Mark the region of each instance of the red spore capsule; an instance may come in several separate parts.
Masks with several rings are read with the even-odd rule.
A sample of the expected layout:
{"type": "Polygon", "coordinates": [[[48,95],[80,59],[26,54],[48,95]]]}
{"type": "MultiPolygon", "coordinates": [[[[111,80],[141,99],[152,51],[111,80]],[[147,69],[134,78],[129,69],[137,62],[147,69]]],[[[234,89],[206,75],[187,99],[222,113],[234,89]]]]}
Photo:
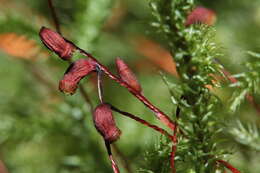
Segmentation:
{"type": "Polygon", "coordinates": [[[188,16],[186,21],[185,26],[190,26],[188,25],[199,23],[206,24],[210,26],[214,24],[216,21],[216,16],[215,12],[209,9],[202,7],[196,7],[188,16]]]}
{"type": "Polygon", "coordinates": [[[99,107],[98,105],[94,111],[94,113],[93,118],[95,126],[98,131],[103,137],[104,139],[110,143],[112,143],[118,139],[120,138],[121,133],[120,129],[116,126],[113,116],[112,111],[109,105],[107,104],[100,104],[99,107]]]}
{"type": "Polygon", "coordinates": [[[64,60],[68,60],[71,58],[74,51],[76,49],[74,45],[65,39],[58,33],[48,28],[42,27],[39,33],[41,39],[44,45],[49,49],[54,52],[60,57],[64,60]]]}
{"type": "Polygon", "coordinates": [[[132,71],[128,66],[122,59],[118,58],[116,58],[116,64],[118,73],[121,79],[129,85],[138,92],[141,92],[142,90],[142,89],[136,77],[132,71]]]}
{"type": "Polygon", "coordinates": [[[59,83],[59,88],[62,92],[70,94],[74,94],[78,86],[78,84],[82,78],[83,78],[91,72],[96,70],[95,69],[96,63],[92,60],[88,58],[86,59],[80,59],[71,64],[70,66],[65,73],[62,79],[59,83]]]}

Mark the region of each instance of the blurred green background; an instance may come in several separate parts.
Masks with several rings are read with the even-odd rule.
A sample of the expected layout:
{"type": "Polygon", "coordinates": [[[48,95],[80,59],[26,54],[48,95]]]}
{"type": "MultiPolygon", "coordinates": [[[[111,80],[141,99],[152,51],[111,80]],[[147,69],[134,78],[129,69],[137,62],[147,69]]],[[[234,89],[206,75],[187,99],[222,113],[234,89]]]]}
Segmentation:
{"type": "MultiPolygon", "coordinates": [[[[58,82],[69,65],[47,50],[41,43],[37,34],[41,26],[55,28],[47,0],[0,0],[0,131],[0,159],[4,161],[10,172],[15,173],[66,173],[70,172],[91,173],[111,172],[110,164],[108,160],[102,139],[93,126],[90,110],[90,106],[86,104],[79,93],[72,96],[66,96],[58,91],[58,82]]],[[[156,34],[150,24],[153,20],[149,8],[149,0],[54,0],[63,35],[67,38],[74,41],[80,47],[90,52],[101,62],[115,72],[114,58],[119,56],[126,61],[136,74],[142,86],[144,95],[153,103],[171,116],[175,108],[170,101],[170,95],[159,74],[158,69],[166,71],[167,76],[173,81],[178,80],[168,63],[167,59],[168,55],[162,38],[156,34]]],[[[240,64],[246,60],[245,52],[249,50],[259,52],[260,48],[260,0],[217,0],[211,1],[201,0],[196,3],[212,9],[216,12],[217,18],[216,28],[217,34],[217,41],[221,45],[224,55],[220,60],[231,73],[236,73],[244,70],[240,64]]],[[[160,138],[159,134],[127,118],[114,113],[117,123],[123,133],[120,140],[115,143],[121,153],[114,151],[122,172],[127,172],[122,158],[126,158],[131,171],[136,173],[139,168],[145,167],[145,153],[153,148],[160,138]]],[[[121,109],[135,114],[149,121],[161,126],[150,111],[124,89],[105,77],[104,86],[105,100],[121,109]]],[[[235,151],[230,160],[242,170],[254,173],[260,172],[260,163],[259,153],[237,143],[230,137],[227,148],[235,151]]],[[[235,117],[230,117],[223,111],[222,116],[228,119],[238,118],[245,122],[251,122],[259,124],[259,117],[254,109],[248,103],[244,103],[235,117]]],[[[93,75],[84,80],[84,85],[94,105],[98,104],[95,76],[93,75]]],[[[226,86],[225,90],[217,91],[224,102],[228,102],[230,91],[226,86]]]]}

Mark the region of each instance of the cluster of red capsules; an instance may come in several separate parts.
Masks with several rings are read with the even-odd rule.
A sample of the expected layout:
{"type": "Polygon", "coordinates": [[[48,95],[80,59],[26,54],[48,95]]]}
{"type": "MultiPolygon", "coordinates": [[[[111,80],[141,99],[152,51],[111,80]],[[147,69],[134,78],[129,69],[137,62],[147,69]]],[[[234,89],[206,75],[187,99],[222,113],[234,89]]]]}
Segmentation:
{"type": "Polygon", "coordinates": [[[108,103],[104,103],[102,93],[102,73],[104,72],[112,79],[116,81],[121,85],[125,87],[134,95],[142,101],[154,108],[154,106],[142,96],[141,91],[141,87],[133,73],[124,61],[120,58],[116,58],[116,65],[118,73],[118,77],[112,74],[106,67],[101,64],[90,54],[74,45],[73,43],[67,40],[58,33],[53,31],[50,29],[42,27],[39,34],[42,41],[45,46],[49,49],[55,53],[62,59],[66,61],[70,62],[74,52],[78,51],[82,54],[87,57],[77,60],[70,64],[63,77],[59,83],[59,90],[63,92],[71,95],[75,93],[81,80],[86,76],[92,72],[97,72],[98,82],[97,84],[98,88],[98,92],[100,103],[93,111],[93,121],[95,126],[97,130],[102,136],[105,142],[108,154],[111,161],[112,166],[114,173],[118,173],[120,172],[115,161],[114,161],[110,147],[110,144],[114,142],[120,138],[121,132],[119,128],[117,127],[113,116],[112,109],[118,112],[154,129],[162,133],[167,132],[162,129],[156,126],[152,125],[145,121],[129,113],[121,111],[108,103]]]}
{"type": "MultiPolygon", "coordinates": [[[[59,84],[59,90],[65,93],[70,94],[74,94],[78,87],[80,80],[92,72],[97,72],[99,78],[100,69],[99,65],[96,61],[90,58],[83,58],[71,63],[71,64],[60,81],[59,84]]],[[[117,127],[114,120],[111,108],[109,104],[104,103],[102,98],[100,98],[101,103],[95,109],[93,113],[93,119],[95,126],[99,133],[103,136],[104,140],[110,143],[114,142],[120,137],[121,131],[117,127]]],[[[40,31],[40,36],[42,41],[46,47],[57,54],[61,58],[68,61],[70,60],[77,47],[72,43],[64,38],[59,34],[55,32],[48,28],[42,27],[40,31]]],[[[119,77],[123,81],[133,88],[137,92],[141,92],[141,87],[134,74],[123,60],[119,58],[116,58],[116,65],[119,77]]]]}

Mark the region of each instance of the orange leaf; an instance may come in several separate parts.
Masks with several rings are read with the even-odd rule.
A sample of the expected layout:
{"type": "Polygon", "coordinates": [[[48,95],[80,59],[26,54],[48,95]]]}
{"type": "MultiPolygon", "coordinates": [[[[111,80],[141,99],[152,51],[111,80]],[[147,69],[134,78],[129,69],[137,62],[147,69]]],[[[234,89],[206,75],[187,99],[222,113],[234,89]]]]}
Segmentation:
{"type": "Polygon", "coordinates": [[[142,55],[155,65],[167,72],[174,75],[174,76],[178,76],[178,74],[176,70],[176,65],[170,53],[164,48],[157,43],[144,37],[139,37],[134,40],[134,44],[137,51],[139,53],[142,55]]]}
{"type": "Polygon", "coordinates": [[[18,58],[29,60],[36,58],[40,53],[44,53],[39,51],[41,50],[40,49],[36,42],[33,40],[29,40],[26,36],[22,35],[19,35],[15,33],[3,33],[5,34],[0,34],[0,49],[7,54],[18,58]]]}

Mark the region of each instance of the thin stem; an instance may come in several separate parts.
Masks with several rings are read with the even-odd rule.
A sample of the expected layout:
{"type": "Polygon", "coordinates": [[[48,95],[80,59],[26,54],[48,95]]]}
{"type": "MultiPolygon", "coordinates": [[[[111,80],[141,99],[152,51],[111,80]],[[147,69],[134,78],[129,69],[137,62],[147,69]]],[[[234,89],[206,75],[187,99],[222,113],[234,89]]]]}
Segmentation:
{"type": "Polygon", "coordinates": [[[102,77],[103,73],[102,75],[102,70],[99,69],[99,67],[97,67],[97,79],[98,93],[99,99],[102,104],[104,102],[103,97],[103,92],[102,81],[102,77]]]}
{"type": "Polygon", "coordinates": [[[223,165],[233,173],[239,173],[241,172],[229,163],[223,160],[217,160],[217,162],[223,165]]]}
{"type": "Polygon", "coordinates": [[[52,0],[48,0],[48,5],[50,9],[52,17],[54,21],[55,27],[57,32],[61,34],[60,24],[58,19],[57,14],[54,7],[53,2],[52,0]]]}
{"type": "Polygon", "coordinates": [[[114,106],[112,105],[110,105],[112,110],[113,110],[132,119],[133,119],[142,124],[157,131],[163,135],[164,135],[169,138],[172,139],[172,134],[171,136],[168,132],[161,128],[155,125],[151,124],[148,122],[130,113],[122,111],[114,106]]]}
{"type": "Polygon", "coordinates": [[[111,162],[112,168],[114,173],[120,173],[120,171],[114,159],[113,158],[112,154],[111,149],[110,143],[107,141],[105,141],[105,144],[109,158],[111,162]]]}
{"type": "Polygon", "coordinates": [[[80,52],[82,54],[90,58],[98,65],[99,65],[100,69],[113,80],[120,84],[122,86],[128,89],[128,91],[134,95],[137,98],[146,106],[152,111],[153,111],[158,119],[168,127],[173,130],[175,129],[175,125],[173,121],[163,112],[158,108],[151,103],[146,97],[142,95],[142,93],[137,92],[137,91],[125,82],[111,73],[108,69],[108,68],[103,65],[99,62],[90,54],[76,46],[76,47],[80,52]]]}
{"type": "Polygon", "coordinates": [[[112,147],[115,152],[117,156],[119,156],[120,159],[122,163],[122,165],[128,173],[133,173],[133,170],[132,172],[131,168],[129,164],[129,161],[126,157],[120,150],[116,144],[112,144],[112,147]]]}

